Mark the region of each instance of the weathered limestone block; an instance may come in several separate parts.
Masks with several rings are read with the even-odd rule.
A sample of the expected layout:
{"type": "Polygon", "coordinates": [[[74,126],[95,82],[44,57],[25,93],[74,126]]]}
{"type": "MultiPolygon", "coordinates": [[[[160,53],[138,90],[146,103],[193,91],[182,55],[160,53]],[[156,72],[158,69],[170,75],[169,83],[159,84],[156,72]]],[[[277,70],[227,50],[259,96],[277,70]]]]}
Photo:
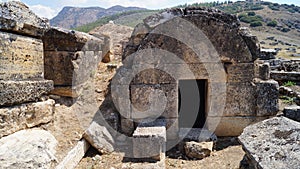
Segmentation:
{"type": "Polygon", "coordinates": [[[30,128],[37,126],[41,124],[45,124],[48,123],[53,120],[54,108],[54,104],[55,104],[54,100],[46,100],[48,101],[35,103],[23,104],[18,106],[7,108],[0,108],[0,138],[4,136],[8,135],[23,129],[30,128]]]}
{"type": "Polygon", "coordinates": [[[268,63],[256,63],[255,65],[255,69],[256,77],[263,80],[269,80],[270,78],[270,64],[268,63]]]}
{"type": "Polygon", "coordinates": [[[206,128],[210,131],[214,131],[215,134],[219,137],[235,136],[239,136],[243,131],[244,128],[248,126],[257,122],[259,122],[268,118],[269,117],[209,117],[208,115],[206,122],[206,128]],[[217,125],[217,126],[215,129],[214,127],[217,125]]]}
{"type": "Polygon", "coordinates": [[[278,168],[282,169],[287,168],[294,169],[299,168],[300,164],[300,146],[299,142],[300,140],[299,136],[300,132],[300,123],[294,121],[284,117],[276,117],[250,126],[246,128],[241,136],[239,136],[239,140],[243,147],[243,148],[255,169],[271,169],[278,168]]]}
{"type": "Polygon", "coordinates": [[[300,122],[300,106],[288,106],[290,107],[285,107],[283,111],[285,117],[289,118],[296,121],[300,122]]]}
{"type": "Polygon", "coordinates": [[[103,40],[85,33],[59,28],[53,28],[52,26],[52,28],[48,30],[42,38],[44,43],[45,51],[67,51],[71,52],[84,51],[93,51],[97,52],[98,51],[102,51],[103,47],[103,40]]]}
{"type": "Polygon", "coordinates": [[[212,142],[200,142],[200,143],[192,141],[193,142],[186,142],[184,146],[185,152],[186,155],[190,158],[202,159],[206,157],[210,156],[211,152],[212,152],[214,143],[212,142]]]}
{"type": "Polygon", "coordinates": [[[0,32],[0,63],[1,61],[0,70],[0,80],[17,80],[36,79],[44,77],[43,70],[44,72],[43,57],[43,44],[41,40],[36,39],[19,35],[8,33],[0,32]]]}
{"type": "Polygon", "coordinates": [[[151,118],[153,117],[154,119],[160,117],[171,118],[178,117],[178,103],[177,99],[178,99],[177,85],[175,84],[168,84],[164,85],[131,85],[131,91],[132,113],[132,118],[137,119],[147,118],[151,118]]]}
{"type": "Polygon", "coordinates": [[[114,151],[114,140],[110,133],[109,132],[105,127],[101,126],[97,123],[96,122],[92,122],[92,123],[88,129],[85,132],[83,136],[91,145],[92,146],[97,149],[100,153],[105,154],[110,153],[114,151]]]}
{"type": "Polygon", "coordinates": [[[256,36],[252,35],[250,29],[247,27],[240,27],[239,32],[239,33],[243,38],[248,47],[248,51],[249,50],[251,54],[253,59],[252,61],[253,61],[260,57],[260,44],[258,38],[256,36]]]}
{"type": "Polygon", "coordinates": [[[144,123],[140,124],[134,132],[133,135],[133,154],[135,158],[146,158],[153,159],[159,161],[161,161],[165,159],[166,144],[166,130],[164,121],[156,120],[155,122],[149,123],[144,123]]]}
{"type": "Polygon", "coordinates": [[[151,122],[152,123],[148,122],[148,127],[151,124],[156,123],[158,120],[160,124],[161,123],[165,124],[165,125],[167,132],[167,139],[170,140],[174,140],[178,139],[179,135],[179,122],[178,118],[166,118],[160,119],[148,118],[146,118],[141,119],[134,119],[135,124],[138,126],[144,125],[147,121],[153,121],[151,122]]]}
{"type": "Polygon", "coordinates": [[[255,78],[254,73],[254,64],[252,63],[240,63],[236,64],[225,64],[225,67],[227,75],[227,81],[231,83],[246,82],[250,82],[255,78]]]}
{"type": "Polygon", "coordinates": [[[300,72],[289,72],[275,71],[271,71],[271,79],[275,79],[274,80],[282,82],[287,81],[299,81],[300,77],[300,72]]]}
{"type": "Polygon", "coordinates": [[[34,168],[49,169],[55,163],[56,159],[55,154],[56,156],[56,150],[57,141],[53,135],[47,131],[42,130],[38,129],[34,129],[30,130],[23,130],[6,137],[0,138],[0,164],[1,168],[13,169],[26,168],[34,168]]]}
{"type": "Polygon", "coordinates": [[[276,115],[279,110],[279,100],[278,102],[279,94],[279,85],[277,81],[271,80],[267,80],[269,81],[256,81],[257,91],[257,99],[256,97],[257,105],[257,116],[272,116],[276,115]]]}
{"type": "Polygon", "coordinates": [[[17,1],[10,1],[8,2],[0,3],[0,30],[17,33],[20,34],[24,34],[37,37],[41,37],[44,33],[50,26],[49,22],[47,19],[38,17],[38,16],[31,11],[24,3],[17,1]]]}
{"type": "Polygon", "coordinates": [[[62,96],[73,97],[78,97],[77,93],[71,94],[73,89],[77,87],[90,80],[94,78],[97,65],[101,61],[102,57],[102,53],[105,46],[104,42],[105,40],[84,33],[73,31],[66,30],[58,28],[52,28],[46,32],[43,38],[45,54],[45,78],[50,79],[54,81],[54,85],[58,88],[54,93],[62,96]]]}
{"type": "Polygon", "coordinates": [[[73,57],[75,59],[74,53],[66,51],[66,52],[46,51],[45,52],[45,78],[53,80],[54,84],[57,85],[72,85],[73,72],[74,68],[72,61],[73,57]]]}
{"type": "Polygon", "coordinates": [[[51,90],[53,89],[53,82],[49,80],[41,80],[39,81],[0,81],[0,107],[5,106],[9,106],[17,104],[29,102],[33,101],[37,101],[41,96],[47,93],[51,90]]]}
{"type": "MultiPolygon", "coordinates": [[[[225,108],[223,114],[223,116],[255,116],[256,114],[256,87],[251,83],[228,83],[227,85],[226,98],[226,103],[225,108]]],[[[210,116],[214,116],[214,112],[213,112],[208,115],[210,116]]],[[[219,99],[214,97],[220,97],[216,95],[211,99],[219,99]]]]}

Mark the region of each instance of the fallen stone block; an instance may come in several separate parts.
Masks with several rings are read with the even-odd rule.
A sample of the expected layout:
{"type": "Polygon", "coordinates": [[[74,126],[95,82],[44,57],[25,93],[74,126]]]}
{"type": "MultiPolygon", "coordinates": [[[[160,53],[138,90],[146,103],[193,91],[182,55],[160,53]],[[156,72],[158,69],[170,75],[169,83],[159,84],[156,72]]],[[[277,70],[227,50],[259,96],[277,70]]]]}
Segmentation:
{"type": "Polygon", "coordinates": [[[82,141],[78,142],[78,143],[67,155],[63,160],[63,161],[59,163],[60,164],[56,166],[56,169],[74,169],[78,164],[84,156],[85,154],[88,150],[90,146],[90,145],[87,141],[83,139],[82,141]]]}
{"type": "Polygon", "coordinates": [[[166,132],[165,121],[155,120],[157,121],[146,123],[141,123],[134,132],[133,135],[133,156],[136,158],[147,159],[153,159],[157,161],[160,161],[165,159],[166,144],[166,132]]]}
{"type": "Polygon", "coordinates": [[[300,136],[300,123],[289,119],[285,117],[274,117],[274,118],[263,121],[247,127],[244,130],[241,136],[239,136],[239,140],[242,145],[247,157],[252,165],[257,169],[266,169],[283,168],[295,169],[299,168],[300,164],[300,136]]]}
{"type": "Polygon", "coordinates": [[[54,116],[54,107],[55,101],[50,99],[49,100],[42,102],[24,104],[12,107],[6,108],[0,108],[0,138],[4,136],[8,135],[23,129],[30,128],[37,126],[41,124],[45,124],[48,123],[53,120],[54,116]]]}
{"type": "Polygon", "coordinates": [[[33,102],[38,100],[40,99],[42,95],[46,94],[52,90],[53,88],[53,81],[49,80],[39,80],[37,81],[0,81],[0,107],[4,106],[8,106],[29,102],[33,102]]]}
{"type": "Polygon", "coordinates": [[[184,146],[185,154],[190,158],[194,159],[194,158],[198,159],[202,159],[206,157],[210,156],[211,152],[212,152],[214,143],[212,142],[200,142],[200,143],[192,141],[193,142],[186,142],[184,146]]]}
{"type": "Polygon", "coordinates": [[[286,117],[290,119],[300,122],[300,106],[288,106],[290,107],[285,107],[283,111],[285,117],[286,117]]]}
{"type": "Polygon", "coordinates": [[[47,131],[42,130],[38,129],[34,129],[30,130],[23,130],[6,137],[0,138],[0,164],[1,168],[17,169],[24,168],[34,168],[49,169],[56,161],[56,156],[55,158],[57,141],[53,135],[47,131]]]}
{"type": "Polygon", "coordinates": [[[104,154],[108,154],[114,151],[114,143],[115,143],[113,138],[109,132],[104,126],[100,126],[98,123],[94,122],[92,122],[92,123],[88,129],[85,132],[83,136],[91,145],[92,146],[97,149],[100,153],[104,154]]]}

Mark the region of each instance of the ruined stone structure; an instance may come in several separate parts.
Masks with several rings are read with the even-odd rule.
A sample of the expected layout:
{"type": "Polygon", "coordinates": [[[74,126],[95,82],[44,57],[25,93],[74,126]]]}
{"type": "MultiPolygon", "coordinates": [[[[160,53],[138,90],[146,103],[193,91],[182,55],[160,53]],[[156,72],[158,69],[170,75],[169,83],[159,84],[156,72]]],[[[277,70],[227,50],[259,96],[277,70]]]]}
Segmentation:
{"type": "Polygon", "coordinates": [[[0,21],[0,63],[1,61],[0,71],[0,137],[11,134],[22,129],[33,127],[51,121],[53,117],[53,111],[54,101],[42,99],[43,96],[48,92],[53,89],[53,81],[44,79],[44,64],[43,43],[41,39],[44,33],[49,27],[48,22],[39,18],[34,14],[22,3],[15,2],[1,4],[0,21]],[[28,10],[18,10],[21,8],[24,8],[28,10]]]}
{"type": "MultiPolygon", "coordinates": [[[[91,87],[97,66],[105,54],[109,51],[109,47],[105,44],[109,39],[104,36],[95,37],[84,33],[50,27],[48,20],[40,18],[31,11],[27,6],[20,2],[16,1],[0,3],[0,103],[0,166],[6,168],[52,168],[62,161],[57,161],[56,152],[58,142],[52,133],[43,129],[49,127],[55,119],[55,101],[49,98],[49,94],[55,95],[55,98],[65,97],[72,101],[76,101],[89,99],[89,95],[85,96],[86,92],[95,91],[91,87]],[[42,130],[38,127],[45,124],[42,130]]],[[[70,167],[69,163],[78,163],[82,157],[75,162],[68,159],[63,161],[59,166],[61,168],[70,167]]],[[[89,144],[85,141],[82,141],[77,148],[82,150],[82,156],[87,150],[89,144]]]]}
{"type": "Polygon", "coordinates": [[[251,35],[247,29],[241,28],[237,17],[217,11],[198,8],[188,8],[184,9],[172,9],[150,17],[144,20],[144,23],[136,26],[129,44],[125,50],[123,57],[124,66],[120,68],[112,85],[112,94],[115,104],[121,115],[121,128],[124,133],[132,134],[137,126],[145,120],[161,118],[166,120],[167,139],[177,139],[179,128],[206,128],[214,132],[219,136],[235,136],[240,135],[245,127],[251,124],[276,115],[278,108],[278,83],[270,79],[269,65],[260,63],[257,59],[259,54],[259,46],[256,37],[251,35]],[[151,109],[151,106],[158,107],[165,101],[165,109],[161,112],[151,109]],[[189,92],[189,83],[193,83],[197,90],[189,92]],[[188,121],[190,117],[195,121],[188,121]],[[196,106],[196,109],[189,109],[196,106]],[[158,96],[153,98],[153,94],[158,96]],[[185,103],[185,99],[190,100],[185,103]]]}

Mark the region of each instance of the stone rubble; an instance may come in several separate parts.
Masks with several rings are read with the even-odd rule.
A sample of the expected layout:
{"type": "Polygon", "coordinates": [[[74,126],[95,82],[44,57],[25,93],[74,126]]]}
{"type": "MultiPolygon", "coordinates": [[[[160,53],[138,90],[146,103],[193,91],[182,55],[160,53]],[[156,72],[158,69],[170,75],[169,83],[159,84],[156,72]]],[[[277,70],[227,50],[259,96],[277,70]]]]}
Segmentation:
{"type": "Polygon", "coordinates": [[[210,156],[210,155],[213,150],[214,143],[212,142],[197,142],[191,141],[193,142],[186,142],[184,146],[185,154],[187,156],[190,158],[195,159],[202,159],[206,157],[210,156]]]}

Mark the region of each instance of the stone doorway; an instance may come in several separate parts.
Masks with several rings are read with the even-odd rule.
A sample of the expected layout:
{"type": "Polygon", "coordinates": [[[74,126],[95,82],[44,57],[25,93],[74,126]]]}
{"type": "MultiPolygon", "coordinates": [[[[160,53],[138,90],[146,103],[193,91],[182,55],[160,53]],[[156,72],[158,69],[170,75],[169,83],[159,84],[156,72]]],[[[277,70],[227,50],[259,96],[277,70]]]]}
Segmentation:
{"type": "Polygon", "coordinates": [[[207,86],[207,80],[198,80],[192,79],[194,80],[179,80],[178,91],[178,101],[179,123],[179,128],[203,128],[206,120],[206,116],[207,86]]]}

